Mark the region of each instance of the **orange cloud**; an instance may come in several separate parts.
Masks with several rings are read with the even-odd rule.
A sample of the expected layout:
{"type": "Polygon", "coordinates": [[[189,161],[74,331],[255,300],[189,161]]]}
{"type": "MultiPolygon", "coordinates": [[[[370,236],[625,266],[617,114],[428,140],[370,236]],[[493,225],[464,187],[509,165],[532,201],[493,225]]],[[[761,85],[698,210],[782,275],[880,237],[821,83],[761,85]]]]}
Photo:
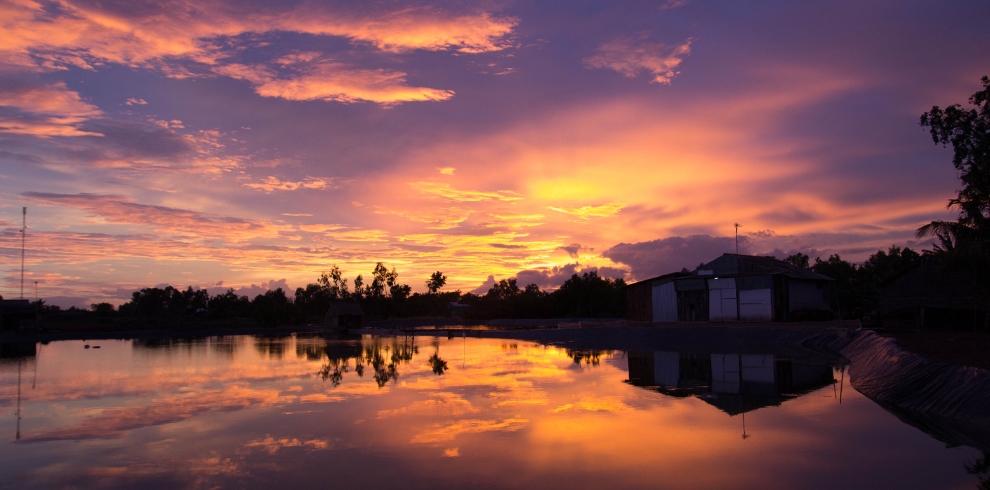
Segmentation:
{"type": "Polygon", "coordinates": [[[462,434],[467,434],[500,431],[514,432],[520,430],[530,421],[526,419],[509,418],[502,420],[479,420],[473,419],[461,420],[449,425],[437,427],[420,433],[413,437],[410,443],[434,443],[450,441],[462,434]]]}
{"type": "Polygon", "coordinates": [[[12,116],[0,115],[0,132],[37,136],[45,138],[55,136],[103,136],[99,133],[80,130],[78,125],[89,119],[101,116],[101,111],[95,106],[84,101],[77,92],[68,89],[63,82],[38,86],[13,87],[0,91],[0,106],[16,110],[19,114],[12,116]]]}
{"type": "Polygon", "coordinates": [[[626,207],[626,203],[610,203],[605,205],[595,206],[584,206],[577,208],[565,208],[550,206],[548,208],[555,211],[563,213],[577,216],[582,220],[586,220],[591,217],[608,217],[613,216],[626,207]]]}
{"type": "MultiPolygon", "coordinates": [[[[168,2],[149,9],[146,15],[124,14],[102,6],[85,6],[69,0],[61,2],[57,10],[47,8],[39,2],[27,0],[0,6],[0,60],[38,72],[74,66],[90,69],[101,63],[113,63],[160,70],[169,76],[181,78],[202,75],[182,62],[191,62],[211,67],[213,72],[253,81],[260,95],[294,100],[367,101],[390,104],[412,101],[445,100],[453,96],[453,91],[406,86],[404,73],[385,70],[357,69],[333,62],[324,62],[295,77],[276,76],[269,69],[228,63],[225,47],[218,39],[228,39],[244,34],[261,34],[282,31],[341,37],[386,51],[398,52],[412,50],[455,50],[466,54],[500,50],[507,46],[506,38],[518,22],[514,19],[495,17],[488,13],[457,14],[437,9],[407,9],[369,16],[314,7],[308,5],[285,11],[257,11],[234,4],[189,5],[178,2],[168,2]]],[[[296,62],[312,62],[312,55],[307,59],[297,57],[296,62]]]]}
{"type": "Polygon", "coordinates": [[[408,184],[419,192],[430,196],[434,196],[448,200],[462,202],[505,201],[518,201],[524,199],[515,192],[506,190],[490,192],[481,191],[461,190],[453,188],[450,184],[435,182],[424,181],[422,182],[412,182],[408,184]]]}
{"type": "Polygon", "coordinates": [[[236,386],[222,390],[209,390],[183,396],[178,394],[167,399],[155,400],[145,406],[113,408],[106,409],[74,426],[29,434],[23,440],[28,441],[103,439],[120,437],[129,430],[150,426],[178,422],[195,416],[203,412],[214,410],[233,411],[259,405],[266,405],[274,403],[278,397],[277,391],[260,390],[236,386]]]}

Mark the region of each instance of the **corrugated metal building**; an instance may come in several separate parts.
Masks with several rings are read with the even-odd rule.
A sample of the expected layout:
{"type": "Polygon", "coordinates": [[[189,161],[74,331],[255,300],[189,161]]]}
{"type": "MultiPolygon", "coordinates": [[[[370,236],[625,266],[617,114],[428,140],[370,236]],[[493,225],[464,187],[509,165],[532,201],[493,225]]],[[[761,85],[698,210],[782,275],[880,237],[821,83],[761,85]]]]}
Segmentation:
{"type": "Polygon", "coordinates": [[[696,271],[667,274],[632,284],[627,288],[627,319],[636,321],[673,322],[713,321],[722,322],[747,321],[755,322],[792,321],[801,317],[813,317],[825,315],[829,311],[831,278],[770,257],[726,254],[700,267],[696,271]]]}

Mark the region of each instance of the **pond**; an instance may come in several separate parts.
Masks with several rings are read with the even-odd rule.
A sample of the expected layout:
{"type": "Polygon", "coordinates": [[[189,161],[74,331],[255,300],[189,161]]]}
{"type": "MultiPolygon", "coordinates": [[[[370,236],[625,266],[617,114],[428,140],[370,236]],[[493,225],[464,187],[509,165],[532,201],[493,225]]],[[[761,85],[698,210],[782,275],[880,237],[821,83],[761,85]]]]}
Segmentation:
{"type": "Polygon", "coordinates": [[[799,359],[771,354],[697,353],[660,350],[572,350],[525,341],[467,337],[365,337],[349,340],[326,340],[317,336],[294,335],[278,337],[236,336],[193,339],[66,341],[9,348],[0,364],[0,399],[4,416],[0,422],[0,485],[5,488],[120,487],[161,488],[360,488],[400,486],[406,488],[977,488],[983,453],[967,446],[950,447],[900,419],[851,388],[845,365],[838,359],[799,359]]]}

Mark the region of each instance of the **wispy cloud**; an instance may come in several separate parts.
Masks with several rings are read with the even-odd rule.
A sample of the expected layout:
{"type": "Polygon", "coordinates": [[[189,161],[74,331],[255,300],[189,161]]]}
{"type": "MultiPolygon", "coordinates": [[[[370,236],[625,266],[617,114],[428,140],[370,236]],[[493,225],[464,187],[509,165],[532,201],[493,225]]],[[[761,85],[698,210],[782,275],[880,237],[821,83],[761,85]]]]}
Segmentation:
{"type": "Polygon", "coordinates": [[[609,217],[613,216],[626,207],[626,203],[609,203],[604,205],[594,206],[588,205],[576,208],[569,208],[550,206],[548,208],[555,211],[576,216],[582,220],[586,220],[592,217],[609,217]]]}
{"type": "Polygon", "coordinates": [[[676,70],[686,55],[690,53],[691,38],[679,45],[670,46],[663,43],[652,43],[637,39],[620,39],[600,45],[595,54],[584,59],[585,63],[592,68],[608,68],[630,78],[635,77],[644,72],[652,75],[652,82],[667,84],[680,72],[676,70]]]}
{"type": "Polygon", "coordinates": [[[360,69],[329,61],[312,61],[287,74],[281,74],[267,66],[249,66],[235,64],[214,68],[217,73],[249,81],[254,85],[256,93],[262,96],[298,101],[322,100],[348,103],[367,101],[387,105],[393,105],[405,102],[446,100],[454,96],[454,91],[406,85],[406,73],[380,69],[360,69]]]}
{"type": "Polygon", "coordinates": [[[513,418],[509,418],[500,421],[496,420],[477,420],[473,419],[465,420],[461,420],[451,424],[428,430],[416,435],[411,442],[414,443],[430,443],[443,442],[453,440],[460,434],[481,433],[495,431],[502,431],[513,432],[522,429],[529,421],[525,419],[513,418]]]}
{"type": "Polygon", "coordinates": [[[83,100],[77,92],[71,90],[62,82],[44,85],[33,85],[23,84],[0,86],[0,132],[36,136],[45,138],[55,136],[102,136],[98,133],[79,129],[80,124],[92,118],[101,116],[102,112],[95,106],[83,100]]]}
{"type": "Polygon", "coordinates": [[[24,192],[22,196],[39,203],[77,208],[102,218],[111,223],[144,225],[174,233],[187,233],[199,236],[216,236],[232,239],[240,237],[275,236],[278,230],[273,226],[267,223],[239,218],[210,215],[194,211],[163,206],[149,205],[136,203],[126,196],[97,194],[63,194],[32,192],[24,192]]]}
{"type": "Polygon", "coordinates": [[[455,189],[450,184],[437,182],[421,181],[408,184],[421,193],[453,201],[464,202],[505,201],[518,201],[524,199],[513,191],[504,190],[496,191],[476,191],[455,189]]]}
{"type": "MultiPolygon", "coordinates": [[[[405,73],[381,69],[362,69],[331,61],[318,64],[293,77],[282,77],[262,67],[247,67],[230,62],[232,46],[237,51],[236,37],[247,34],[261,35],[281,31],[340,37],[384,51],[397,52],[420,50],[478,53],[501,50],[509,45],[508,37],[518,21],[512,18],[497,17],[486,12],[456,13],[439,9],[412,8],[372,15],[308,5],[288,9],[255,11],[235,4],[214,3],[191,6],[183,2],[167,2],[146,9],[124,12],[112,6],[83,4],[68,0],[53,8],[40,2],[28,0],[0,5],[0,35],[5,41],[0,47],[0,62],[34,72],[63,70],[70,66],[91,70],[104,63],[159,70],[169,77],[181,78],[201,76],[210,72],[251,80],[260,95],[296,100],[367,101],[389,104],[418,100],[447,100],[454,94],[450,91],[405,85],[405,73]]],[[[141,104],[141,99],[128,99],[128,105],[141,104]]]]}
{"type": "Polygon", "coordinates": [[[303,189],[323,190],[332,186],[334,179],[324,178],[307,177],[301,181],[283,181],[274,176],[268,176],[260,182],[245,183],[244,186],[249,188],[261,190],[270,193],[277,191],[293,191],[303,189]]]}

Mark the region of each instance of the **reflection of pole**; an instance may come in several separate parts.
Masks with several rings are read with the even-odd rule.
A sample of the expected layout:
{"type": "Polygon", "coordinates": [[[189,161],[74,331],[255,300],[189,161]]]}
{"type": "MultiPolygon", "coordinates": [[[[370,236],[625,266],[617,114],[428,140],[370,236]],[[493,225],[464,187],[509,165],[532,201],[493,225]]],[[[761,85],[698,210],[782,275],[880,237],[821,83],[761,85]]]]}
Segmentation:
{"type": "Polygon", "coordinates": [[[38,363],[40,359],[40,352],[42,343],[41,345],[39,342],[38,347],[34,361],[34,373],[32,385],[32,391],[36,386],[37,375],[37,371],[38,363]]]}
{"type": "Polygon", "coordinates": [[[18,364],[18,380],[17,399],[16,422],[16,426],[15,441],[20,439],[21,402],[21,369],[22,363],[19,359],[18,364]]]}
{"type": "Polygon", "coordinates": [[[844,386],[844,376],[845,366],[843,366],[841,370],[840,390],[839,391],[839,402],[841,405],[842,401],[842,389],[844,386]]]}
{"type": "Polygon", "coordinates": [[[751,436],[746,433],[745,418],[745,413],[746,412],[742,413],[742,418],[743,430],[742,439],[744,440],[750,437],[751,436]]]}

